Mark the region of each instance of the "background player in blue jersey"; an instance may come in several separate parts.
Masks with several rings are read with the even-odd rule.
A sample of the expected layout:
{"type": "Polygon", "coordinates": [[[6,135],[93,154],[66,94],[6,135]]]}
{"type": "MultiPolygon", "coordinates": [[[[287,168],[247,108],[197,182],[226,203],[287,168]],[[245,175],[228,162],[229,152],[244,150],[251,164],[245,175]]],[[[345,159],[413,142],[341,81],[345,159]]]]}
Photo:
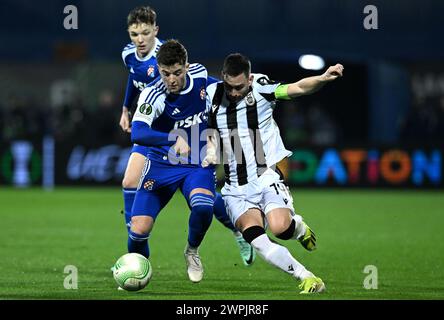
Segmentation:
{"type": "MultiPolygon", "coordinates": [[[[120,125],[123,131],[131,133],[130,116],[129,111],[134,100],[146,86],[159,76],[156,57],[156,54],[162,42],[156,37],[159,29],[156,23],[156,14],[154,10],[147,6],[134,8],[129,14],[127,18],[128,32],[132,42],[125,47],[122,52],[122,59],[129,72],[124,101],[120,121],[120,125]]],[[[136,190],[145,161],[147,152],[147,148],[143,146],[134,145],[130,156],[122,183],[124,200],[124,208],[125,220],[128,230],[131,217],[131,210],[134,200],[136,190]]]]}
{"type": "Polygon", "coordinates": [[[206,104],[207,70],[200,64],[188,64],[186,49],[177,40],[168,40],[160,48],[157,54],[157,60],[161,79],[143,90],[139,97],[138,104],[132,123],[132,142],[139,144],[149,146],[146,163],[138,186],[132,211],[131,226],[128,239],[128,251],[143,254],[146,258],[150,255],[148,243],[149,235],[153,228],[156,217],[178,189],[182,192],[190,208],[188,243],[184,252],[189,279],[193,282],[200,282],[203,276],[203,268],[198,251],[200,245],[212,221],[215,192],[215,175],[214,166],[203,168],[200,164],[205,152],[206,139],[201,139],[201,133],[207,128],[206,117],[206,104]]]}
{"type": "MultiPolygon", "coordinates": [[[[147,6],[134,8],[129,14],[127,19],[128,31],[132,43],[127,45],[122,52],[122,58],[129,72],[125,96],[120,123],[122,130],[131,133],[130,115],[129,111],[134,100],[138,96],[142,90],[155,80],[159,75],[158,67],[156,57],[157,52],[162,43],[157,37],[159,28],[156,23],[156,14],[154,10],[147,6]]],[[[127,166],[122,183],[123,190],[125,222],[129,231],[131,217],[131,212],[137,187],[145,161],[148,150],[145,146],[134,144],[127,166]]],[[[240,232],[238,232],[231,222],[226,212],[224,202],[220,194],[216,192],[216,197],[214,205],[214,214],[218,220],[234,233],[235,238],[240,250],[242,260],[245,265],[251,265],[254,261],[255,257],[255,253],[253,249],[243,238],[240,232]]]]}

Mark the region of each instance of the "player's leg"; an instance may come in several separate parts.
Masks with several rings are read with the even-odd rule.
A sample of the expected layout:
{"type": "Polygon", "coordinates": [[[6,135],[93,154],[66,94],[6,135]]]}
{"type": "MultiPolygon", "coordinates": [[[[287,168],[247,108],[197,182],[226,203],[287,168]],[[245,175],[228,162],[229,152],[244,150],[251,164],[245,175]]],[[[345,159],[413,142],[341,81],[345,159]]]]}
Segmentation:
{"type": "MultiPolygon", "coordinates": [[[[229,191],[223,190],[223,192],[229,213],[237,228],[242,231],[243,236],[253,247],[262,258],[269,263],[296,278],[302,281],[303,284],[313,280],[306,279],[315,279],[314,275],[309,271],[291,255],[288,249],[272,241],[265,232],[265,223],[264,216],[259,206],[259,201],[257,204],[248,202],[245,198],[234,195],[229,195],[229,191]]],[[[326,289],[319,286],[317,292],[326,289]]]]}
{"type": "Polygon", "coordinates": [[[143,171],[143,177],[137,191],[132,210],[131,227],[128,236],[128,252],[135,252],[143,255],[149,259],[150,253],[148,243],[148,238],[158,214],[170,200],[177,188],[177,184],[164,184],[164,180],[168,180],[171,173],[158,166],[155,162],[147,161],[147,165],[143,171]]]}
{"type": "Polygon", "coordinates": [[[146,160],[145,151],[146,148],[141,146],[133,146],[127,165],[122,183],[122,188],[124,203],[124,212],[125,224],[129,233],[130,228],[131,216],[131,212],[141,174],[145,164],[146,160]]]}
{"type": "Polygon", "coordinates": [[[252,265],[255,259],[255,252],[251,245],[244,239],[241,232],[236,229],[227,213],[225,205],[223,198],[220,193],[216,193],[214,204],[214,215],[218,221],[222,223],[225,227],[231,230],[233,234],[240,251],[241,258],[244,264],[244,265],[248,266],[252,265]]]}
{"type": "Polygon", "coordinates": [[[278,174],[270,169],[261,176],[261,183],[264,187],[263,192],[263,196],[261,200],[261,205],[264,209],[270,231],[278,238],[284,240],[298,240],[304,248],[310,251],[316,249],[316,238],[314,232],[309,228],[300,215],[295,214],[293,207],[293,200],[289,189],[278,174]]]}
{"type": "Polygon", "coordinates": [[[214,185],[211,181],[212,170],[200,168],[198,169],[192,169],[183,182],[181,189],[191,209],[189,220],[189,229],[188,242],[184,251],[184,255],[187,267],[187,271],[189,278],[192,282],[200,282],[203,277],[203,267],[198,250],[200,245],[203,240],[212,220],[213,214],[214,196],[215,192],[214,185]]]}
{"type": "Polygon", "coordinates": [[[262,212],[256,208],[250,208],[244,213],[240,215],[236,222],[236,226],[241,230],[245,239],[256,249],[258,253],[264,260],[285,272],[301,280],[302,280],[313,275],[305,269],[305,267],[292,257],[288,249],[274,242],[272,242],[265,232],[262,212]]]}
{"type": "MultiPolygon", "coordinates": [[[[308,226],[303,221],[301,216],[294,214],[292,198],[288,188],[278,176],[271,171],[261,177],[264,186],[263,191],[263,196],[261,200],[261,206],[264,210],[269,229],[279,239],[284,240],[297,239],[309,251],[316,249],[316,239],[314,234],[308,226]]],[[[312,274],[311,276],[305,278],[301,278],[302,282],[299,287],[302,289],[301,293],[321,292],[325,290],[325,285],[322,280],[312,274]]]]}
{"type": "Polygon", "coordinates": [[[160,190],[157,192],[146,192],[139,190],[136,194],[133,208],[134,212],[131,221],[131,227],[128,234],[128,253],[136,252],[149,259],[150,253],[148,241],[151,230],[152,230],[157,216],[161,210],[168,202],[171,198],[172,194],[165,190],[160,190]]]}
{"type": "Polygon", "coordinates": [[[309,251],[312,251],[316,249],[316,236],[309,226],[303,221],[301,216],[296,214],[287,208],[276,208],[266,212],[267,219],[270,231],[278,238],[282,240],[297,240],[301,243],[303,247],[309,251]]]}

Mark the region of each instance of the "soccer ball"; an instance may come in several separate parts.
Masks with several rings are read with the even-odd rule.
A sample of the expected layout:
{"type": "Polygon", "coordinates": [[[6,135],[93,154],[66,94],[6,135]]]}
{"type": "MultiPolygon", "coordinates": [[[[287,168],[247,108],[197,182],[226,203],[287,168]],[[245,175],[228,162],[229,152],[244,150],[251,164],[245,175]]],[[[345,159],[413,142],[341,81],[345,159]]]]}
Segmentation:
{"type": "Polygon", "coordinates": [[[119,258],[116,262],[113,269],[113,276],[119,287],[128,291],[137,291],[143,289],[149,282],[151,278],[152,274],[152,268],[150,263],[148,259],[141,255],[137,253],[127,253],[119,258]]]}

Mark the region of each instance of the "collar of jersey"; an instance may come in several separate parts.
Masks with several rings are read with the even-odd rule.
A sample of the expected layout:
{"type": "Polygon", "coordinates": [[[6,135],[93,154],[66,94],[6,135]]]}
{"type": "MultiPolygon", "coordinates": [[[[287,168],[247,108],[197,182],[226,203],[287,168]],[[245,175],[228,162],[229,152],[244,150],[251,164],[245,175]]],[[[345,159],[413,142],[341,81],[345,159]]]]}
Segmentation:
{"type": "Polygon", "coordinates": [[[140,58],[137,53],[137,48],[136,46],[135,56],[137,60],[143,62],[148,60],[152,58],[154,55],[156,48],[160,42],[158,39],[159,38],[156,38],[153,47],[150,51],[144,58],[140,58]]]}

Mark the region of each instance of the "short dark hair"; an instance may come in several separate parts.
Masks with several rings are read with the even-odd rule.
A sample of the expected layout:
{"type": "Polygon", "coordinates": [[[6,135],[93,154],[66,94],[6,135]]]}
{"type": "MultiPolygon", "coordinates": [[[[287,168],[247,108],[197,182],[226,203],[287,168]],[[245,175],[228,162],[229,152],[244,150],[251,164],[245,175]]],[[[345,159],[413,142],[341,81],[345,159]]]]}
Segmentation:
{"type": "Polygon", "coordinates": [[[157,17],[156,13],[151,7],[147,6],[140,6],[130,10],[132,11],[128,14],[127,21],[127,26],[129,27],[134,24],[147,23],[145,24],[155,25],[156,23],[156,17],[157,17]]]}
{"type": "Polygon", "coordinates": [[[237,76],[243,73],[248,77],[251,71],[251,63],[249,59],[245,56],[239,53],[232,53],[227,56],[224,61],[223,68],[222,72],[227,75],[232,76],[237,76]]]}
{"type": "Polygon", "coordinates": [[[188,60],[188,56],[186,48],[177,40],[171,39],[163,43],[156,54],[156,58],[159,65],[171,66],[177,63],[181,65],[185,65],[188,60]]]}

